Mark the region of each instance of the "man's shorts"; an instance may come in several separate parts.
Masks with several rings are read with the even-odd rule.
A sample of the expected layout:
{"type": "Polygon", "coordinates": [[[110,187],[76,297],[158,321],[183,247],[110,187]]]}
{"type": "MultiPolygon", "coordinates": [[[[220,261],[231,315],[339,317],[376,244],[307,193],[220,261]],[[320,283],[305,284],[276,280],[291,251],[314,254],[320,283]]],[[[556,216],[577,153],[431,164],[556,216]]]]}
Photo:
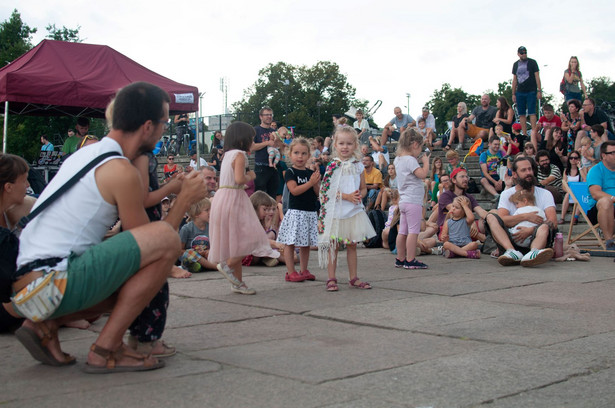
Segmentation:
{"type": "MultiPolygon", "coordinates": [[[[494,174],[490,176],[496,181],[496,182],[500,180],[500,178],[498,174],[494,174]]],[[[495,187],[495,184],[491,182],[492,181],[485,177],[482,178],[485,178],[488,182],[488,183],[495,187]]]]}
{"type": "Polygon", "coordinates": [[[536,114],[536,100],[537,92],[536,91],[532,92],[515,92],[518,115],[523,116],[536,114]]]}
{"type": "MultiPolygon", "coordinates": [[[[587,215],[589,219],[592,223],[594,225],[598,223],[598,218],[597,220],[598,214],[598,210],[596,205],[595,204],[592,208],[587,211],[587,215]]],[[[613,208],[614,210],[614,217],[615,215],[615,204],[613,208]]]]}
{"type": "Polygon", "coordinates": [[[396,141],[399,141],[400,136],[400,132],[398,131],[393,131],[390,137],[389,138],[396,141]]]}
{"type": "Polygon", "coordinates": [[[473,124],[469,123],[467,127],[467,129],[466,134],[473,139],[477,137],[481,131],[484,131],[489,132],[489,129],[479,127],[473,124]]]}
{"type": "MultiPolygon", "coordinates": [[[[495,216],[500,226],[507,235],[514,248],[524,254],[528,252],[532,248],[526,247],[522,247],[517,244],[509,230],[509,227],[506,226],[501,218],[498,214],[489,213],[487,216],[495,216]]],[[[544,248],[552,248],[554,238],[557,230],[550,229],[548,235],[546,244],[544,248]]],[[[540,226],[536,226],[533,231],[529,238],[530,243],[536,238],[537,231],[540,226]]],[[[493,238],[488,222],[484,222],[485,231],[486,235],[491,235],[493,238]]],[[[497,246],[500,254],[504,253],[505,249],[494,239],[497,246]]]]}
{"type": "Polygon", "coordinates": [[[111,296],[131,277],[140,269],[141,255],[137,242],[130,231],[125,231],[90,248],[80,255],[71,254],[68,260],[68,274],[66,290],[62,301],[58,308],[51,318],[55,318],[87,309],[100,303],[111,296]]]}

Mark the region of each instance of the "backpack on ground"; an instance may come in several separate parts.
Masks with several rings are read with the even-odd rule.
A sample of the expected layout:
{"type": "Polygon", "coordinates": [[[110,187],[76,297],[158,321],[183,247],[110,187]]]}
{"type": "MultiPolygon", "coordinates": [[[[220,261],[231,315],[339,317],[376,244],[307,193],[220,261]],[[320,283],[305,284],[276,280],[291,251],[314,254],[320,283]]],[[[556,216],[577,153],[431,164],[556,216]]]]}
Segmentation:
{"type": "Polygon", "coordinates": [[[386,216],[384,212],[380,210],[372,210],[368,212],[368,217],[373,227],[376,232],[376,236],[370,238],[364,242],[366,248],[382,248],[382,233],[386,220],[386,216]]]}

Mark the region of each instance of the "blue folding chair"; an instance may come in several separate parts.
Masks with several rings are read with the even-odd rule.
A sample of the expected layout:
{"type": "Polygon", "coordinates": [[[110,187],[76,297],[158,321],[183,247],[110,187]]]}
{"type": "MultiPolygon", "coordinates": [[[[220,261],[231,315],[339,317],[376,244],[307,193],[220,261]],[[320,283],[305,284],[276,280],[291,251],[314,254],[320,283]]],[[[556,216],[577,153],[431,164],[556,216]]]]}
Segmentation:
{"type": "Polygon", "coordinates": [[[564,189],[568,192],[574,201],[573,214],[576,214],[577,208],[580,209],[580,213],[587,223],[588,228],[575,236],[572,237],[574,217],[572,217],[570,222],[567,241],[568,244],[576,243],[579,247],[583,246],[588,247],[599,247],[606,251],[605,242],[598,231],[599,223],[593,224],[586,213],[591,209],[590,204],[592,198],[589,190],[589,186],[587,182],[571,182],[567,183],[564,179],[563,184],[564,189]],[[593,238],[589,233],[593,234],[593,238]]]}

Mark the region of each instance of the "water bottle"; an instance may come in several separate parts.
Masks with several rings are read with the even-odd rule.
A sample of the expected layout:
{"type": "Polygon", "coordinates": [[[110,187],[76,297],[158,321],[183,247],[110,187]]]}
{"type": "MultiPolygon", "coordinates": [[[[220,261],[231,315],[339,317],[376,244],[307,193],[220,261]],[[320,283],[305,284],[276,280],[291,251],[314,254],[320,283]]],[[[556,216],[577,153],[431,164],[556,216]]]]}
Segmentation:
{"type": "Polygon", "coordinates": [[[555,238],[553,246],[554,252],[553,258],[559,258],[563,256],[563,234],[559,232],[557,232],[555,238]]]}

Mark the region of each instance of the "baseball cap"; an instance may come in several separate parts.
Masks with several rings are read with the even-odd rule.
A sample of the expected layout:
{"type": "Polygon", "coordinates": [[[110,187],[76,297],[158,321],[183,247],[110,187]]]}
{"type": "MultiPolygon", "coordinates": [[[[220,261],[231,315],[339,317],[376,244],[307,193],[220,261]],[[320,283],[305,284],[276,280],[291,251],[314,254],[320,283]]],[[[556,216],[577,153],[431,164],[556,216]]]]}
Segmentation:
{"type": "Polygon", "coordinates": [[[450,177],[451,179],[455,178],[457,174],[463,171],[463,172],[467,172],[467,170],[466,169],[462,167],[457,167],[459,168],[454,169],[451,174],[450,177]]]}
{"type": "Polygon", "coordinates": [[[513,129],[519,131],[522,129],[522,128],[520,124],[521,123],[514,123],[512,126],[513,129]]]}
{"type": "Polygon", "coordinates": [[[518,49],[518,53],[527,53],[527,50],[525,46],[520,46],[518,49]]]}

